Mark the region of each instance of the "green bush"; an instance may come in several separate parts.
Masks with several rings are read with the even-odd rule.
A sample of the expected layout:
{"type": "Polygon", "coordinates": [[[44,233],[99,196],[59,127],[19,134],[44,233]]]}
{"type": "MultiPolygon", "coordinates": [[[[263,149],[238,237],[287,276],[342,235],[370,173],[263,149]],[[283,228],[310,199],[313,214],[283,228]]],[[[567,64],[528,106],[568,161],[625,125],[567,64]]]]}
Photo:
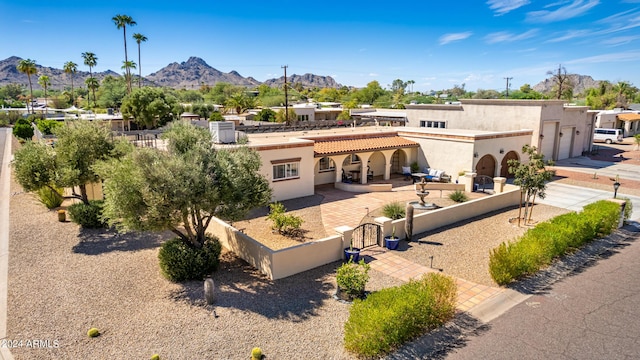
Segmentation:
{"type": "Polygon", "coordinates": [[[207,234],[207,238],[202,248],[199,249],[189,245],[179,238],[170,239],[162,245],[158,255],[160,268],[163,275],[170,281],[177,282],[188,280],[201,280],[208,276],[218,268],[221,249],[221,244],[217,238],[207,234]]]}
{"type": "Polygon", "coordinates": [[[282,203],[276,202],[269,205],[270,207],[270,212],[266,219],[273,221],[272,229],[276,230],[280,233],[286,235],[295,235],[299,231],[301,226],[303,222],[303,219],[294,215],[290,214],[285,214],[286,209],[282,203]]]}
{"type": "Polygon", "coordinates": [[[466,192],[459,190],[457,190],[449,194],[449,199],[450,199],[455,202],[460,203],[468,201],[468,196],[464,193],[466,192]]]}
{"type": "Polygon", "coordinates": [[[524,276],[533,274],[549,264],[555,259],[577,249],[596,238],[608,235],[616,228],[619,217],[619,206],[613,202],[604,200],[585,206],[582,212],[564,214],[542,223],[531,229],[513,242],[503,243],[491,251],[489,263],[489,272],[495,282],[501,285],[507,284],[524,276]]]}
{"type": "Polygon", "coordinates": [[[424,276],[419,280],[413,280],[398,287],[387,288],[371,294],[364,300],[355,300],[350,310],[349,318],[345,324],[345,333],[344,338],[345,348],[361,357],[379,357],[392,351],[407,342],[423,334],[428,331],[441,326],[454,317],[456,302],[456,287],[454,279],[439,274],[431,273],[424,276]]]}
{"type": "Polygon", "coordinates": [[[34,134],[34,131],[31,125],[27,124],[20,123],[20,124],[17,123],[13,128],[12,132],[14,136],[20,139],[27,141],[31,140],[34,134]]]}
{"type": "Polygon", "coordinates": [[[368,273],[370,269],[370,265],[365,263],[363,259],[359,261],[361,262],[355,263],[350,260],[348,262],[343,264],[337,269],[336,280],[339,290],[339,291],[343,291],[347,294],[349,299],[361,298],[364,296],[366,284],[369,279],[368,273]]]}
{"type": "Polygon", "coordinates": [[[403,203],[399,202],[393,202],[384,205],[382,210],[384,215],[385,216],[394,220],[400,219],[405,217],[405,207],[403,203]]]}
{"type": "Polygon", "coordinates": [[[35,121],[38,128],[42,133],[44,135],[52,135],[54,129],[62,125],[63,124],[55,120],[51,120],[39,119],[35,121]]]}
{"type": "Polygon", "coordinates": [[[62,195],[62,189],[53,189],[49,187],[44,187],[38,190],[37,194],[39,201],[49,209],[53,209],[59,207],[62,203],[64,199],[62,195]]]}
{"type": "Polygon", "coordinates": [[[71,221],[85,228],[97,228],[106,227],[106,224],[101,217],[104,201],[100,200],[93,200],[88,203],[90,204],[78,203],[73,204],[67,208],[71,221]]]}
{"type": "MultiPolygon", "coordinates": [[[[628,198],[622,198],[626,203],[624,213],[624,218],[625,222],[629,220],[632,212],[633,210],[633,205],[630,199],[628,198]]],[[[640,134],[636,134],[639,135],[640,135],[640,134]]]]}

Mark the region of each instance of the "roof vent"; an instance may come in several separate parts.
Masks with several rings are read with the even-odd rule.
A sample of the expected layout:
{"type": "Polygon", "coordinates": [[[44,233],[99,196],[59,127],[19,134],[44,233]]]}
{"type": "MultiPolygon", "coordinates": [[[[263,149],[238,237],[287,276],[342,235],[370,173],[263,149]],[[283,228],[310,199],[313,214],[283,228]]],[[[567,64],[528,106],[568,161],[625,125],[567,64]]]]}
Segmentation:
{"type": "Polygon", "coordinates": [[[211,121],[209,124],[209,129],[212,135],[214,143],[222,144],[235,143],[235,123],[231,122],[211,121]]]}

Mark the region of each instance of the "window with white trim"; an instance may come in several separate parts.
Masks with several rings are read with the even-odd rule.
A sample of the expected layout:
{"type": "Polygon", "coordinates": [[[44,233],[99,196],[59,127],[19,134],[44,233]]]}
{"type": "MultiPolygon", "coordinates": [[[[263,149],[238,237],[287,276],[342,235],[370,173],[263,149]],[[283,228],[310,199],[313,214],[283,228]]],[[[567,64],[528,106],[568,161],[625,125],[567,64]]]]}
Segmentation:
{"type": "Polygon", "coordinates": [[[434,121],[424,120],[420,120],[420,127],[433,128],[446,128],[446,122],[444,121],[434,121]]]}
{"type": "Polygon", "coordinates": [[[273,173],[273,181],[299,178],[299,166],[301,158],[295,159],[288,159],[282,160],[272,161],[273,173]]]}
{"type": "Polygon", "coordinates": [[[319,170],[320,172],[327,171],[334,171],[335,169],[335,164],[333,160],[328,157],[324,157],[319,160],[319,170]]]}
{"type": "Polygon", "coordinates": [[[352,154],[351,155],[350,160],[351,164],[360,163],[360,159],[358,155],[354,153],[352,154]]]}
{"type": "Polygon", "coordinates": [[[309,121],[309,115],[307,114],[305,115],[297,115],[297,120],[300,121],[309,121]]]}

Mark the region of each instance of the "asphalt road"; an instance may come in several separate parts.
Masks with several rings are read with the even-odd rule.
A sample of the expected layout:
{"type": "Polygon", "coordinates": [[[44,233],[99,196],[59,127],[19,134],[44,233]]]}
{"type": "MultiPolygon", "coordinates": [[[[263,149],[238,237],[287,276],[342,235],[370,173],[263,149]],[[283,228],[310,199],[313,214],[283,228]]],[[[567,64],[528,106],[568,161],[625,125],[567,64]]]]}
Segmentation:
{"type": "Polygon", "coordinates": [[[605,252],[551,286],[540,291],[501,316],[458,339],[452,347],[434,357],[458,360],[463,359],[620,359],[640,359],[640,262],[640,229],[633,227],[627,227],[630,231],[626,240],[607,248],[605,252]]]}

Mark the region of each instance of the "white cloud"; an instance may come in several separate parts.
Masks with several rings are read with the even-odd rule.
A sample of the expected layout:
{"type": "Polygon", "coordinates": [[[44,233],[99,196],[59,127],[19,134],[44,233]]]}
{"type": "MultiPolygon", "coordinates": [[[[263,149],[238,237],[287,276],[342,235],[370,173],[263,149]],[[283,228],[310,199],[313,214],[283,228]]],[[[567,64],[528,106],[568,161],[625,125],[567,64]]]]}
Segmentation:
{"type": "Polygon", "coordinates": [[[530,0],[488,0],[487,3],[492,11],[493,10],[496,14],[496,16],[500,16],[505,14],[513,10],[517,9],[530,3],[530,0]]]}
{"type": "Polygon", "coordinates": [[[561,21],[577,17],[582,15],[600,3],[600,0],[575,0],[565,6],[566,3],[560,3],[552,4],[560,7],[554,10],[546,10],[534,11],[527,13],[527,20],[533,22],[538,22],[545,23],[561,21]]]}
{"type": "Polygon", "coordinates": [[[369,73],[368,76],[373,77],[377,77],[380,75],[376,73],[369,73]]]}
{"type": "Polygon", "coordinates": [[[440,45],[444,45],[455,41],[458,41],[466,39],[472,35],[472,32],[464,32],[460,33],[452,33],[446,34],[440,37],[439,41],[440,45]]]}
{"type": "Polygon", "coordinates": [[[619,37],[614,37],[603,40],[602,43],[605,45],[614,46],[618,46],[627,44],[639,39],[640,39],[640,36],[621,36],[619,37]]]}
{"type": "Polygon", "coordinates": [[[518,41],[533,37],[538,31],[537,29],[533,29],[520,34],[514,34],[509,32],[503,31],[499,32],[491,33],[485,36],[485,41],[490,44],[505,42],[511,42],[518,41]]]}
{"type": "Polygon", "coordinates": [[[640,12],[636,9],[631,10],[615,14],[600,20],[597,23],[609,25],[610,28],[597,32],[600,34],[607,34],[632,29],[640,26],[640,12]]]}
{"type": "Polygon", "coordinates": [[[591,33],[589,30],[568,30],[563,34],[559,34],[551,39],[547,41],[552,43],[556,42],[560,42],[570,40],[587,36],[591,33]]]}
{"type": "Polygon", "coordinates": [[[626,52],[612,53],[607,54],[588,57],[571,60],[565,63],[569,65],[572,64],[592,64],[596,63],[617,62],[636,61],[640,61],[640,51],[630,51],[626,52]]]}

